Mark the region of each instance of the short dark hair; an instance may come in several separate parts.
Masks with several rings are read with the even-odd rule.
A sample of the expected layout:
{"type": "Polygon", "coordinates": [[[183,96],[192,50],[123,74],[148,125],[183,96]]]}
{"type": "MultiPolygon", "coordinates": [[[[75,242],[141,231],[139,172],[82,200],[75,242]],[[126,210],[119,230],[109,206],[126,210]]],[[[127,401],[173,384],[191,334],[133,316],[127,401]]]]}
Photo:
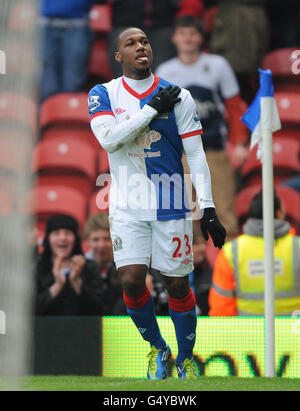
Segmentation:
{"type": "MultiPolygon", "coordinates": [[[[261,190],[259,193],[255,195],[251,202],[248,215],[249,218],[262,219],[263,219],[263,193],[261,190]]],[[[282,206],[281,201],[276,192],[274,188],[274,214],[276,217],[276,212],[281,210],[282,206]]]]}
{"type": "Polygon", "coordinates": [[[177,28],[184,27],[192,27],[196,28],[200,35],[201,34],[203,37],[204,33],[204,29],[202,21],[198,18],[194,16],[190,15],[184,15],[184,16],[177,18],[174,23],[173,28],[173,33],[177,28]]]}
{"type": "Polygon", "coordinates": [[[114,51],[117,52],[119,48],[120,36],[126,31],[132,29],[136,29],[140,30],[146,34],[147,35],[141,28],[132,26],[128,26],[120,30],[117,34],[114,40],[114,51]]]}

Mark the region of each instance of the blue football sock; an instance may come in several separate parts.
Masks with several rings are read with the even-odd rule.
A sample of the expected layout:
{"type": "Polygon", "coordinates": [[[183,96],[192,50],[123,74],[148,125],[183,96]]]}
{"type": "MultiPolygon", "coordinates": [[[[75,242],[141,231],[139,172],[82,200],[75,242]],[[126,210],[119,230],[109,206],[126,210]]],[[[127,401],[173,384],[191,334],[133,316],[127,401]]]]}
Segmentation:
{"type": "Polygon", "coordinates": [[[170,316],[174,324],[178,346],[178,354],[176,364],[182,364],[186,358],[192,359],[193,354],[193,349],[195,344],[196,332],[196,326],[197,322],[196,311],[195,307],[190,310],[185,312],[172,311],[169,307],[170,316]]]}
{"type": "Polygon", "coordinates": [[[147,303],[143,307],[139,308],[129,308],[127,305],[127,311],[129,315],[135,324],[144,340],[148,341],[152,345],[157,349],[163,349],[166,347],[166,343],[162,337],[159,328],[154,310],[154,306],[152,296],[147,303]]]}

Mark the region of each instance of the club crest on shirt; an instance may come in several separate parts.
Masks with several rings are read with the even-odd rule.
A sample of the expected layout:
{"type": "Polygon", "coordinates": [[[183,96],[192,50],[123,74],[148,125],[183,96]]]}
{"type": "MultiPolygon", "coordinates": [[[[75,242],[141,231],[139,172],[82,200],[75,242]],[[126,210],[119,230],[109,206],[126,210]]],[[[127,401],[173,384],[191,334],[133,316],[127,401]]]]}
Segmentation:
{"type": "Polygon", "coordinates": [[[144,131],[142,134],[137,137],[136,137],[135,141],[136,145],[143,149],[147,149],[150,150],[151,146],[152,143],[157,141],[161,139],[161,134],[154,130],[147,130],[149,131],[144,131]]]}
{"type": "Polygon", "coordinates": [[[117,251],[122,249],[122,239],[120,237],[116,237],[113,241],[113,247],[114,251],[117,251]]]}
{"type": "Polygon", "coordinates": [[[100,96],[89,96],[88,101],[88,106],[89,110],[93,111],[99,107],[100,106],[100,102],[98,101],[100,96]]]}

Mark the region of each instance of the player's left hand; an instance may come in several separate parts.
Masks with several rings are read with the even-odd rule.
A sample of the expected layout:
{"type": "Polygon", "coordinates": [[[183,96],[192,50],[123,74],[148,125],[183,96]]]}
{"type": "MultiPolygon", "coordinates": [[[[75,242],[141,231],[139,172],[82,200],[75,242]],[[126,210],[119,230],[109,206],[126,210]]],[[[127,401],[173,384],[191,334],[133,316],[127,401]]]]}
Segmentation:
{"type": "Polygon", "coordinates": [[[208,232],[211,236],[215,247],[221,249],[225,242],[226,235],[226,231],[224,227],[219,220],[217,216],[214,208],[204,208],[204,213],[200,223],[202,234],[205,240],[208,241],[209,237],[208,232]]]}

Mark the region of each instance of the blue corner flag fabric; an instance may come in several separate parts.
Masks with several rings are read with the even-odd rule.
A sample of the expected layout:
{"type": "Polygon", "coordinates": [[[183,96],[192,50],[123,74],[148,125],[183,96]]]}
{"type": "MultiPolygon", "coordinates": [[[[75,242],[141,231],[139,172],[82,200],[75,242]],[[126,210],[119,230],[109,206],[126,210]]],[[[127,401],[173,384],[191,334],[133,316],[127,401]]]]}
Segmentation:
{"type": "Polygon", "coordinates": [[[260,144],[262,140],[262,136],[265,131],[275,132],[281,128],[281,125],[276,103],[274,96],[274,88],[272,80],[272,73],[270,69],[265,70],[259,69],[260,77],[260,87],[252,103],[249,107],[247,111],[241,119],[252,132],[250,147],[251,150],[256,144],[260,144]]]}

